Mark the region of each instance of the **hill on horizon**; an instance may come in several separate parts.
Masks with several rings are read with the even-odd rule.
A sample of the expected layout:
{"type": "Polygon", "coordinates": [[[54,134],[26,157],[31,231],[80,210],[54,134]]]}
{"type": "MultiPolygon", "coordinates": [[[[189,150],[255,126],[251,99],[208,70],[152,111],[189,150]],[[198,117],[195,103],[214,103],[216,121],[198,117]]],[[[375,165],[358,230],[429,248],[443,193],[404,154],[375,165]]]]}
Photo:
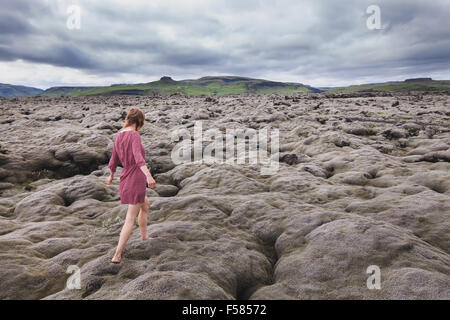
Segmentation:
{"type": "Polygon", "coordinates": [[[258,93],[262,94],[267,93],[275,93],[286,94],[300,92],[321,92],[321,90],[299,83],[279,82],[245,77],[231,76],[207,76],[197,79],[190,79],[177,81],[168,76],[164,76],[159,80],[146,83],[134,84],[116,84],[108,86],[80,87],[51,87],[44,91],[40,96],[81,96],[104,95],[142,95],[146,96],[179,94],[191,96],[192,95],[214,95],[235,94],[258,93]]]}
{"type": "Polygon", "coordinates": [[[177,94],[190,96],[201,95],[251,94],[268,94],[319,93],[323,92],[351,94],[355,93],[386,92],[411,92],[415,91],[436,92],[450,92],[450,80],[434,80],[430,78],[414,78],[401,81],[392,81],[381,83],[372,83],[339,87],[321,87],[317,88],[300,83],[274,81],[237,76],[206,76],[198,79],[174,80],[170,77],[164,76],[158,80],[146,83],[130,84],[121,83],[108,86],[55,86],[44,90],[37,88],[7,84],[0,84],[0,97],[40,96],[49,97],[60,97],[67,96],[71,97],[105,95],[103,96],[120,95],[165,96],[177,94]]]}
{"type": "Polygon", "coordinates": [[[31,87],[19,85],[16,85],[0,83],[0,97],[12,97],[29,96],[33,96],[41,93],[45,91],[42,89],[31,87]]]}
{"type": "Polygon", "coordinates": [[[320,88],[330,93],[355,93],[378,92],[397,92],[420,91],[443,91],[450,92],[450,80],[434,80],[431,78],[414,78],[410,79],[407,79],[403,81],[393,81],[381,83],[374,83],[358,85],[353,85],[344,87],[328,88],[320,88]]]}

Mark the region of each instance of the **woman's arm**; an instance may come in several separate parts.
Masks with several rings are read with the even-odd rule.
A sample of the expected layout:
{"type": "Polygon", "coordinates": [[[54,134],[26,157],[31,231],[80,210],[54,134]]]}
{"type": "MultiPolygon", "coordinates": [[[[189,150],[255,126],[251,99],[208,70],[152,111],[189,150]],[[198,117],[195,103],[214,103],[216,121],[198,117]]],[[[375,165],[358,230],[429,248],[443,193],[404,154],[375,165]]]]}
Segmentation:
{"type": "Polygon", "coordinates": [[[146,165],[142,166],[140,168],[147,178],[148,177],[152,177],[150,172],[146,165]]]}
{"type": "Polygon", "coordinates": [[[147,183],[148,185],[151,189],[155,189],[156,183],[149,170],[146,165],[142,166],[140,168],[144,174],[145,174],[147,178],[147,183]]]}
{"type": "Polygon", "coordinates": [[[111,184],[114,177],[114,174],[116,171],[119,161],[118,155],[114,145],[113,143],[113,150],[111,158],[109,162],[108,166],[110,169],[110,175],[106,182],[109,186],[111,184]]]}

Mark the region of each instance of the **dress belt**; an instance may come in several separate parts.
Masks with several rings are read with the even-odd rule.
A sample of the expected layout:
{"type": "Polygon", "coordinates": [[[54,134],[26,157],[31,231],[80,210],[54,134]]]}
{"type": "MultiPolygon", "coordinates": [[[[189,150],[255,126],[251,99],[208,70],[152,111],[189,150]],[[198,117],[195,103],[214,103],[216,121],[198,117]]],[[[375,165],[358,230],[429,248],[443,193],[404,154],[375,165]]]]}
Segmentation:
{"type": "MultiPolygon", "coordinates": [[[[125,171],[127,174],[131,169],[135,168],[139,168],[140,167],[136,164],[131,164],[133,165],[130,165],[123,167],[122,174],[125,171]]],[[[122,175],[121,173],[121,178],[126,176],[127,175],[122,175]]]]}

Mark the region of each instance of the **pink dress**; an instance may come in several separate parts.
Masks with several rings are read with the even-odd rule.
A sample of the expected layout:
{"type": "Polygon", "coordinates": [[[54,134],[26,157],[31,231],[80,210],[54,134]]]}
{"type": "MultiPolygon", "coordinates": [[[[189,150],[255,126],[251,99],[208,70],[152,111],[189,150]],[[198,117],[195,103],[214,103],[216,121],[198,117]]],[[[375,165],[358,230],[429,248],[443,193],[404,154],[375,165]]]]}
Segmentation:
{"type": "Polygon", "coordinates": [[[123,168],[120,177],[119,189],[120,193],[121,204],[133,204],[142,203],[145,201],[146,191],[146,176],[139,167],[146,165],[145,158],[145,150],[141,142],[141,137],[138,131],[131,130],[118,132],[114,138],[113,149],[112,155],[108,165],[112,172],[115,172],[120,161],[123,168]]]}

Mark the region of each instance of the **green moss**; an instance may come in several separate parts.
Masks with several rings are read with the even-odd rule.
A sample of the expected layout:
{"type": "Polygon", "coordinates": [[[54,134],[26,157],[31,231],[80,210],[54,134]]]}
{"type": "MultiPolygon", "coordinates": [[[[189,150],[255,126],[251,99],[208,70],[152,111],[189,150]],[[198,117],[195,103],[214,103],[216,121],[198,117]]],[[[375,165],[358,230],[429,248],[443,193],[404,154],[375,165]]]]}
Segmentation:
{"type": "Polygon", "coordinates": [[[377,131],[371,128],[367,128],[366,131],[368,136],[375,135],[377,134],[377,131]]]}

